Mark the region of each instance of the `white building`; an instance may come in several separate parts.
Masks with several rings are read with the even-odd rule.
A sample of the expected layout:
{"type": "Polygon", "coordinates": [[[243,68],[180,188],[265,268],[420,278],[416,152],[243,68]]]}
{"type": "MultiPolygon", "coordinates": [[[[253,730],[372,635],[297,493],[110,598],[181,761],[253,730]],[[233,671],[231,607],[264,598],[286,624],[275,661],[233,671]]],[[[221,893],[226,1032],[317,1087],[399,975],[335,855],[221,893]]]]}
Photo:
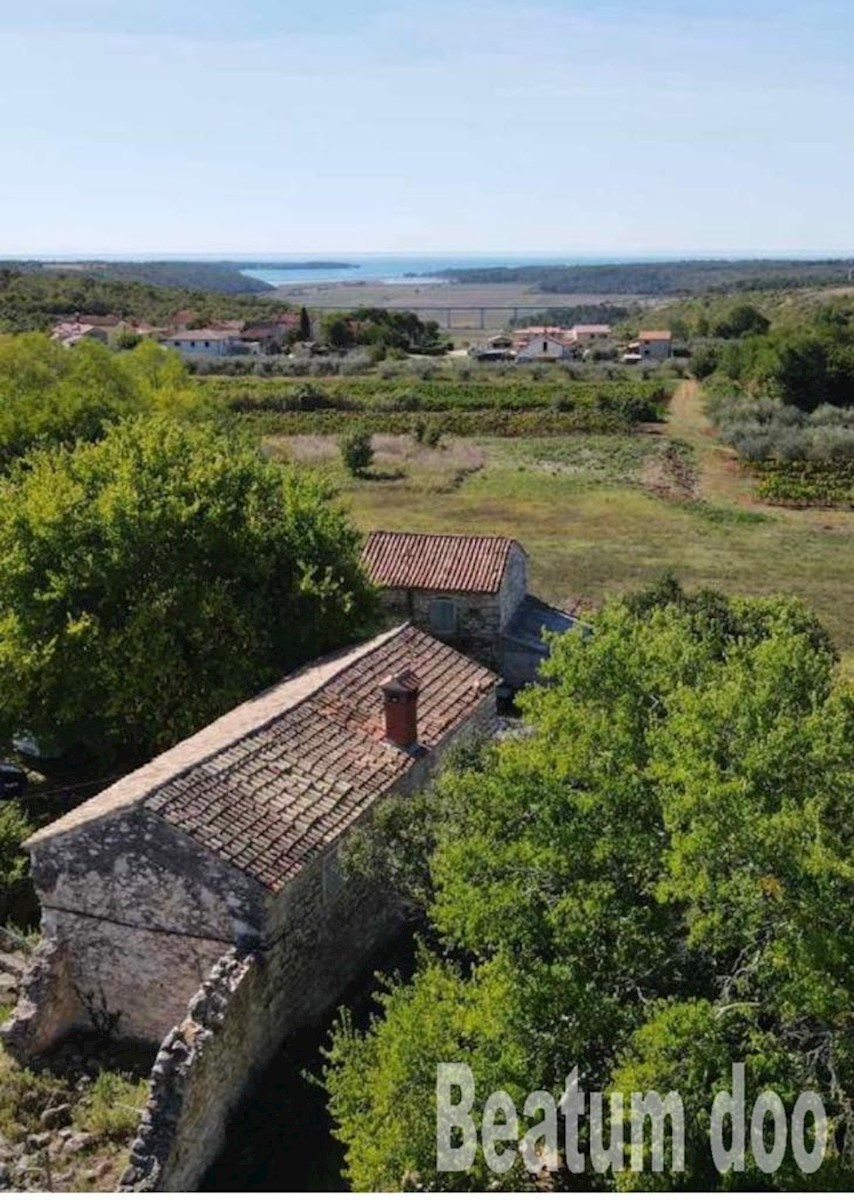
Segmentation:
{"type": "Polygon", "coordinates": [[[205,328],[207,329],[184,330],[170,334],[162,340],[161,344],[169,348],[178,350],[181,354],[190,357],[194,356],[223,357],[247,352],[247,345],[241,341],[239,334],[235,332],[205,328]]]}
{"type": "Polygon", "coordinates": [[[611,339],[612,333],[611,326],[606,324],[573,325],[568,332],[567,339],[572,342],[579,345],[589,345],[598,343],[607,342],[611,339]]]}
{"type": "Polygon", "coordinates": [[[542,361],[549,362],[561,360],[572,356],[572,349],[563,338],[551,335],[547,333],[542,333],[533,336],[517,353],[517,361],[542,361]]]}

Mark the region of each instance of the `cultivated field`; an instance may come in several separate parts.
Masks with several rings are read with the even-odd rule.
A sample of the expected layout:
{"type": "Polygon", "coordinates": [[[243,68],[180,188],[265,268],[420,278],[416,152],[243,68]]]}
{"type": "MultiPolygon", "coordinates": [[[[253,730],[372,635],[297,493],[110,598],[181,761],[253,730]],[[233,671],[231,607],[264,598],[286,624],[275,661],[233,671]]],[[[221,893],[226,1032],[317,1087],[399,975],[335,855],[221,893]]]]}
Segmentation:
{"type": "Polygon", "coordinates": [[[854,513],[787,510],[758,503],[732,452],[713,439],[703,416],[696,384],[680,386],[665,424],[634,435],[573,435],[565,437],[512,439],[449,439],[445,449],[427,451],[406,437],[378,436],[377,456],[370,478],[352,481],[341,470],[334,438],[269,438],[267,444],[275,453],[326,468],[340,488],[345,502],[360,527],[509,534],[518,538],[530,552],[533,589],[555,603],[593,607],[607,596],[648,583],[666,570],[673,570],[685,584],[746,593],[795,592],[811,604],[830,629],[850,668],[854,667],[854,513]]]}

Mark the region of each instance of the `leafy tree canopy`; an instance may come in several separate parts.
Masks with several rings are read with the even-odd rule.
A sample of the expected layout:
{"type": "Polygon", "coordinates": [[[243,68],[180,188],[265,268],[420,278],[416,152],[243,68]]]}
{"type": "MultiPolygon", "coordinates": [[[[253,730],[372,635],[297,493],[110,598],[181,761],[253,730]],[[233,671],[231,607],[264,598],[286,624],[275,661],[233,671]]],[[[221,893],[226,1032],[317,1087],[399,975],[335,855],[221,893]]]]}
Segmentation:
{"type": "Polygon", "coordinates": [[[137,759],[170,745],[304,661],[357,638],[373,621],[373,596],[360,567],[358,537],[318,480],[278,465],[205,427],[160,416],[123,421],[96,444],[34,453],[14,468],[0,490],[0,733],[23,731],[93,748],[110,757],[137,759]]]}
{"type": "Polygon", "coordinates": [[[39,334],[35,333],[0,339],[0,469],[33,447],[97,440],[113,421],[136,414],[160,412],[189,412],[198,406],[196,390],[178,355],[146,340],[127,353],[114,354],[98,341],[84,340],[71,351],[39,334]]]}
{"type": "MultiPolygon", "coordinates": [[[[554,642],[544,685],[529,689],[520,700],[527,734],[502,740],[447,773],[427,799],[389,803],[376,815],[377,830],[354,847],[350,867],[393,879],[422,914],[426,950],[411,982],[389,984],[380,1015],[364,1035],[342,1020],[335,1029],[326,1074],[331,1110],[346,1151],[348,1176],[357,1188],[395,1188],[415,1173],[426,1187],[483,1187],[492,1181],[482,1157],[465,1177],[439,1175],[435,1160],[435,1062],[466,1060],[477,1077],[475,1122],[491,1089],[503,1086],[519,1105],[535,1086],[559,1095],[574,1065],[586,1090],[682,1090],[689,1116],[685,1173],[680,1176],[607,1176],[611,1186],[716,1186],[702,1119],[734,1061],[746,1062],[750,1088],[774,1087],[787,1104],[805,1086],[822,1094],[839,1139],[847,1124],[854,1071],[854,937],[850,922],[854,849],[854,698],[836,675],[834,651],[824,630],[804,606],[792,598],[732,600],[710,592],[688,597],[671,579],[645,593],[605,607],[590,639],[569,633],[554,642]]],[[[770,1180],[757,1171],[748,1152],[748,1169],[729,1186],[804,1184],[789,1158],[770,1180]]],[[[851,1163],[832,1153],[810,1186],[852,1181],[851,1163]]],[[[519,1184],[518,1176],[502,1176],[498,1186],[519,1184]]]]}
{"type": "Polygon", "coordinates": [[[348,312],[328,314],[321,323],[322,339],[337,350],[346,350],[358,346],[371,346],[384,350],[393,349],[408,352],[432,353],[443,350],[446,344],[435,321],[422,322],[415,312],[364,307],[348,312]]]}

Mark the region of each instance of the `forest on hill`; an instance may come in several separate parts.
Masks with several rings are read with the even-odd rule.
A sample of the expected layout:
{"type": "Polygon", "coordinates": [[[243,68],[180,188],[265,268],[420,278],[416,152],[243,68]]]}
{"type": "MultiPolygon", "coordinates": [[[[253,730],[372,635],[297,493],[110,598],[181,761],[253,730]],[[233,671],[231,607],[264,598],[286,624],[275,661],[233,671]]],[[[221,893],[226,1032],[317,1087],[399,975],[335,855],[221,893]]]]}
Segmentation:
{"type": "Polygon", "coordinates": [[[689,260],[673,262],[624,263],[590,265],[537,265],[513,267],[449,269],[434,273],[455,282],[470,284],[524,284],[554,293],[622,294],[627,295],[681,295],[701,291],[745,291],[845,284],[854,268],[854,259],[801,260],[747,259],[743,260],[689,260]]]}
{"type": "Polygon", "coordinates": [[[72,273],[108,280],[144,283],[153,285],[219,292],[229,295],[256,294],[274,291],[273,285],[243,274],[244,269],[251,267],[256,269],[269,264],[222,261],[180,261],[176,260],[142,261],[79,260],[74,262],[54,262],[38,260],[15,261],[6,260],[0,266],[36,274],[72,273]]]}
{"type": "Polygon", "coordinates": [[[112,314],[125,318],[145,321],[157,326],[168,325],[178,312],[193,312],[196,323],[202,325],[217,319],[264,320],[290,310],[290,305],[274,298],[274,293],[248,294],[226,294],[220,290],[160,284],[76,270],[29,270],[18,264],[7,263],[0,266],[0,331],[9,333],[49,329],[57,320],[80,313],[101,316],[112,314]]]}

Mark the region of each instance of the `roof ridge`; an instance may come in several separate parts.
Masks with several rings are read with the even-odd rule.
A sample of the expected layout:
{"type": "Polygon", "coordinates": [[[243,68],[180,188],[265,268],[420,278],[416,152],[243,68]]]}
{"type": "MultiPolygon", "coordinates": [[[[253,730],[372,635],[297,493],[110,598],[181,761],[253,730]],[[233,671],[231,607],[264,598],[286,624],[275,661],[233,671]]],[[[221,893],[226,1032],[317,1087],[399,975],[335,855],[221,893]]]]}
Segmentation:
{"type": "Polygon", "coordinates": [[[32,835],[23,844],[28,848],[91,821],[142,806],[157,789],[174,780],[249,736],[258,733],[284,714],[300,707],[361,659],[413,626],[409,621],[385,631],[369,640],[310,661],[266,689],[229,710],[154,758],[32,835]],[[316,672],[318,677],[306,691],[298,693],[291,704],[270,708],[273,697],[299,680],[316,672]],[[240,713],[247,717],[253,708],[259,710],[259,719],[245,724],[240,721],[240,713]],[[218,726],[223,734],[229,726],[228,736],[215,737],[218,726]],[[327,674],[323,671],[337,662],[339,667],[327,674]],[[202,744],[206,746],[204,754],[194,753],[202,744]]]}
{"type": "Polygon", "coordinates": [[[457,533],[426,532],[411,530],[402,530],[372,529],[367,534],[368,538],[376,535],[406,537],[419,537],[443,539],[455,538],[471,540],[475,539],[495,541],[508,541],[520,544],[516,538],[511,535],[497,534],[457,533]]]}

